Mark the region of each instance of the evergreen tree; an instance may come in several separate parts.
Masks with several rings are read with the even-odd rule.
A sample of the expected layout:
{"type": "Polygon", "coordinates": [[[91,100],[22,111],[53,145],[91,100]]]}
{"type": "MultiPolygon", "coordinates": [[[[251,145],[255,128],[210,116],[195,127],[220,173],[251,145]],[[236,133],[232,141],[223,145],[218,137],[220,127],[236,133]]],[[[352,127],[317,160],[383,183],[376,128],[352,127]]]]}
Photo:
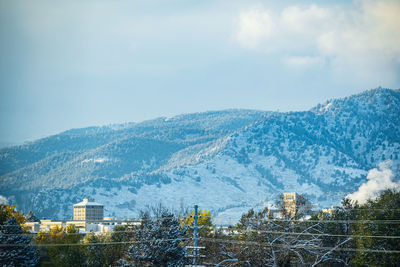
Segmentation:
{"type": "Polygon", "coordinates": [[[118,244],[109,245],[105,247],[105,252],[107,256],[107,260],[108,264],[107,266],[111,265],[113,266],[126,254],[128,250],[130,245],[130,241],[134,239],[135,233],[135,228],[130,225],[126,225],[122,226],[120,225],[115,227],[110,236],[108,242],[115,243],[118,244]]]}
{"type": "Polygon", "coordinates": [[[360,222],[356,226],[355,232],[357,247],[358,250],[355,257],[351,262],[356,266],[399,266],[400,260],[400,253],[389,253],[389,251],[400,251],[400,243],[398,239],[389,237],[391,236],[400,237],[400,225],[396,222],[390,224],[390,220],[400,220],[400,192],[393,190],[386,190],[375,200],[368,200],[366,204],[360,206],[360,213],[359,218],[360,222]],[[388,251],[388,253],[380,252],[369,252],[372,250],[388,251]],[[383,221],[386,223],[380,223],[377,221],[383,221]],[[382,236],[388,237],[390,238],[381,238],[382,236]],[[365,236],[363,237],[356,237],[358,236],[365,236]]]}
{"type": "Polygon", "coordinates": [[[107,238],[104,238],[104,236],[96,236],[95,234],[91,233],[85,237],[84,242],[84,243],[89,244],[89,245],[85,246],[85,256],[86,260],[85,265],[88,266],[98,267],[101,266],[109,266],[107,257],[106,252],[106,246],[98,243],[102,243],[107,242],[107,238]]]}
{"type": "Polygon", "coordinates": [[[34,214],[31,210],[30,210],[26,216],[25,217],[27,222],[40,222],[40,221],[34,214]]]}
{"type": "Polygon", "coordinates": [[[155,210],[153,219],[148,213],[143,214],[141,220],[141,224],[137,230],[133,243],[130,247],[128,252],[127,257],[135,266],[183,266],[185,262],[185,251],[182,244],[186,236],[185,232],[181,227],[179,220],[174,215],[162,208],[155,210]]]}
{"type": "Polygon", "coordinates": [[[37,252],[33,246],[29,245],[31,238],[23,233],[21,226],[19,226],[15,217],[10,217],[5,223],[0,225],[0,243],[1,247],[0,252],[0,266],[34,266],[38,265],[39,261],[39,257],[37,252]]]}

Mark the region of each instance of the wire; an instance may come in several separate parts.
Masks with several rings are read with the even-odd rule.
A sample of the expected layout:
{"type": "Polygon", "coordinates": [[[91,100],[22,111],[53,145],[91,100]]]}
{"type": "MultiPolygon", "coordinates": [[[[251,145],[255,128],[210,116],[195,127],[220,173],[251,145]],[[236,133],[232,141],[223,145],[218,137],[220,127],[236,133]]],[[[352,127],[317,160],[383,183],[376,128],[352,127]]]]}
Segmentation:
{"type": "MultiPolygon", "coordinates": [[[[248,229],[239,231],[240,230],[231,229],[236,233],[240,234],[241,233],[255,232],[260,233],[280,234],[285,235],[297,235],[316,236],[320,236],[343,237],[365,238],[394,239],[400,239],[400,236],[383,236],[361,235],[348,235],[338,234],[316,233],[293,232],[276,231],[272,231],[252,229],[248,229]]],[[[103,235],[123,233],[136,233],[139,231],[114,231],[112,232],[98,233],[94,232],[82,233],[69,233],[61,232],[58,234],[65,234],[66,236],[71,235],[88,235],[92,234],[97,235],[103,235]]],[[[30,235],[34,236],[39,234],[37,233],[24,233],[20,234],[2,234],[2,236],[11,236],[30,235]]],[[[156,228],[159,229],[169,230],[171,228],[156,228]]],[[[45,234],[49,234],[48,232],[44,232],[45,234]]]]}
{"type": "MultiPolygon", "coordinates": [[[[354,210],[367,211],[372,211],[370,210],[376,211],[374,210],[379,211],[400,211],[400,208],[391,209],[387,209],[371,208],[363,208],[365,209],[353,208],[349,209],[343,208],[333,208],[333,211],[343,211],[341,212],[354,210]]],[[[327,208],[325,209],[329,209],[331,208],[327,208]]]]}
{"type": "Polygon", "coordinates": [[[140,243],[146,243],[159,241],[160,242],[181,241],[188,240],[192,239],[190,238],[179,238],[177,239],[155,239],[147,241],[131,241],[111,242],[107,242],[101,243],[103,242],[89,243],[70,243],[50,244],[51,243],[43,244],[38,243],[28,244],[0,244],[0,247],[24,247],[29,246],[42,247],[63,246],[80,246],[101,245],[109,245],[126,244],[130,244],[132,245],[140,243]]]}
{"type": "MultiPolygon", "coordinates": [[[[373,223],[392,224],[400,224],[400,220],[396,219],[392,220],[304,220],[284,219],[269,219],[261,218],[267,222],[269,221],[274,222],[295,222],[306,223],[310,222],[319,223],[373,223]]],[[[131,221],[130,224],[119,224],[114,226],[136,226],[131,223],[139,223],[142,221],[131,221]]],[[[2,227],[15,227],[18,225],[0,225],[0,230],[1,228],[2,227]]],[[[168,218],[162,218],[159,220],[163,220],[168,218]]],[[[28,227],[30,226],[26,226],[22,225],[22,227],[28,227]]],[[[127,223],[126,221],[123,223],[127,223]]],[[[110,225],[106,225],[104,226],[108,226],[110,225]]]]}
{"type": "Polygon", "coordinates": [[[272,244],[264,242],[244,241],[238,241],[219,239],[204,238],[203,240],[204,240],[217,243],[229,243],[241,245],[260,245],[269,247],[273,247],[290,248],[304,249],[329,250],[338,251],[359,252],[381,253],[391,253],[396,254],[400,253],[400,250],[385,250],[365,249],[349,248],[331,247],[309,246],[305,245],[295,246],[288,246],[277,244],[272,244]]]}
{"type": "MultiPolygon", "coordinates": [[[[365,249],[350,248],[330,247],[311,246],[303,245],[296,245],[288,246],[277,244],[273,244],[264,242],[246,241],[228,240],[224,239],[208,238],[202,238],[201,240],[213,242],[218,243],[228,243],[242,245],[258,245],[270,247],[292,248],[295,249],[312,249],[321,250],[344,251],[356,252],[379,253],[385,253],[396,254],[400,253],[400,250],[387,250],[365,249]]],[[[193,238],[181,238],[177,239],[155,239],[147,241],[123,241],[119,242],[89,243],[75,243],[53,244],[0,244],[0,247],[24,247],[29,246],[42,247],[65,246],[80,246],[101,245],[105,246],[109,245],[128,244],[132,244],[132,245],[140,243],[156,242],[157,241],[161,242],[178,241],[190,240],[193,238]]]]}
{"type": "Polygon", "coordinates": [[[274,222],[289,222],[312,223],[372,223],[377,224],[381,223],[382,224],[400,224],[400,220],[300,220],[282,219],[275,219],[271,220],[267,220],[264,222],[269,222],[267,221],[274,222]]]}
{"type": "Polygon", "coordinates": [[[391,239],[400,239],[400,236],[380,236],[360,235],[349,235],[337,234],[317,233],[294,232],[274,231],[258,230],[254,229],[249,229],[251,230],[245,230],[239,233],[246,233],[247,231],[254,232],[268,233],[273,234],[292,235],[297,235],[316,236],[322,236],[341,237],[345,237],[364,238],[375,238],[386,239],[384,238],[391,239]]]}
{"type": "MultiPolygon", "coordinates": [[[[228,243],[242,245],[258,245],[270,247],[290,248],[295,249],[309,249],[324,250],[341,251],[356,252],[379,253],[383,253],[396,254],[400,253],[400,250],[387,250],[365,249],[350,248],[330,247],[311,246],[303,245],[296,245],[288,246],[277,244],[273,244],[264,242],[246,241],[227,240],[223,239],[208,238],[204,238],[200,240],[208,241],[216,243],[228,243]]],[[[163,242],[188,240],[192,238],[181,238],[179,239],[156,239],[148,241],[128,241],[116,242],[94,243],[81,243],[47,244],[0,244],[0,247],[24,247],[29,246],[42,247],[75,246],[89,246],[93,245],[95,246],[99,245],[102,246],[124,244],[132,244],[153,242],[158,241],[163,242]]]]}
{"type": "MultiPolygon", "coordinates": [[[[134,231],[128,230],[130,231],[120,231],[100,232],[78,232],[74,233],[62,232],[57,232],[53,234],[56,234],[75,235],[88,235],[90,234],[99,235],[115,234],[120,233],[136,233],[139,231],[144,230],[142,229],[138,229],[134,231]]],[[[50,234],[50,232],[40,231],[42,232],[34,233],[29,232],[17,234],[1,234],[1,230],[0,232],[0,235],[7,236],[29,235],[38,235],[39,233],[46,234],[50,234]]],[[[169,227],[158,227],[155,229],[160,230],[173,230],[169,227]]],[[[185,230],[181,228],[180,230],[185,230]]],[[[146,228],[149,229],[151,228],[146,228]]]]}

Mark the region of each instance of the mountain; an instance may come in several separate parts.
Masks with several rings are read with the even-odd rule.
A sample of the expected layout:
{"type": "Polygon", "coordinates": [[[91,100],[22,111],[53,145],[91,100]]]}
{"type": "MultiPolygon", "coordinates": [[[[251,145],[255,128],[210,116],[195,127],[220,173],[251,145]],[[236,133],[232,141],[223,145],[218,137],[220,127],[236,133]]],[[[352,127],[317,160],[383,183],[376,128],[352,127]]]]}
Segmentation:
{"type": "Polygon", "coordinates": [[[294,191],[307,194],[311,201],[321,206],[337,205],[343,197],[357,189],[366,179],[367,172],[384,160],[391,160],[395,174],[399,176],[400,132],[400,90],[383,89],[379,88],[341,99],[330,100],[307,111],[282,113],[245,110],[229,110],[182,115],[170,118],[160,118],[140,123],[131,123],[71,130],[27,144],[0,149],[0,193],[25,211],[32,209],[40,216],[55,218],[71,218],[73,205],[86,196],[94,197],[96,201],[104,204],[106,215],[126,218],[135,216],[149,205],[160,203],[175,208],[196,203],[202,208],[212,210],[218,219],[235,220],[249,208],[260,207],[271,204],[279,192],[294,191]]]}

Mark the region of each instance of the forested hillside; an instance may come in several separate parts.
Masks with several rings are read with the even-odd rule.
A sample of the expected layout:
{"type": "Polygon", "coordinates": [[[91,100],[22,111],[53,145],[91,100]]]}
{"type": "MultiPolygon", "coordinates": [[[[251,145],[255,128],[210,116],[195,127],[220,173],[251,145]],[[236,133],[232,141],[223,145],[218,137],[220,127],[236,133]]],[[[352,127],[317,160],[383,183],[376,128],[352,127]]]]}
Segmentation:
{"type": "Polygon", "coordinates": [[[24,210],[32,209],[40,216],[67,218],[72,216],[72,204],[89,195],[105,205],[107,215],[121,217],[133,217],[146,206],[159,202],[172,208],[195,203],[210,210],[222,218],[236,218],[249,208],[265,206],[274,201],[274,196],[283,191],[294,191],[305,194],[314,202],[321,206],[338,204],[343,197],[357,189],[366,179],[367,172],[383,161],[391,160],[393,171],[399,176],[400,132],[400,90],[383,89],[379,88],[341,99],[330,100],[307,111],[282,113],[245,110],[229,110],[191,114],[142,122],[71,130],[30,143],[0,150],[1,195],[5,196],[11,203],[16,203],[24,210]]]}

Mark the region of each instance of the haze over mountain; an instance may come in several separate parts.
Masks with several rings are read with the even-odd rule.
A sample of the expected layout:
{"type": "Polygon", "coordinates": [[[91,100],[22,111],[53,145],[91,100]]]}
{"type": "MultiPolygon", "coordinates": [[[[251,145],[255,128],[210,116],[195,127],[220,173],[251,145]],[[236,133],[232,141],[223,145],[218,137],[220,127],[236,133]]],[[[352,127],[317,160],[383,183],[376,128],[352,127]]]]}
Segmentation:
{"type": "Polygon", "coordinates": [[[247,110],[227,110],[190,114],[135,123],[75,129],[19,146],[0,149],[0,194],[6,197],[10,203],[16,203],[24,211],[31,209],[40,217],[59,218],[70,218],[72,214],[72,204],[80,201],[86,195],[105,205],[105,215],[119,217],[134,217],[146,206],[159,203],[175,208],[184,205],[198,204],[201,208],[210,209],[219,218],[235,220],[242,213],[253,207],[260,207],[272,204],[277,194],[286,191],[294,191],[305,194],[321,207],[339,204],[342,198],[356,190],[366,180],[367,172],[384,161],[391,160],[395,177],[399,177],[400,131],[400,90],[383,89],[379,88],[341,99],[330,100],[307,111],[282,113],[247,110]]]}

